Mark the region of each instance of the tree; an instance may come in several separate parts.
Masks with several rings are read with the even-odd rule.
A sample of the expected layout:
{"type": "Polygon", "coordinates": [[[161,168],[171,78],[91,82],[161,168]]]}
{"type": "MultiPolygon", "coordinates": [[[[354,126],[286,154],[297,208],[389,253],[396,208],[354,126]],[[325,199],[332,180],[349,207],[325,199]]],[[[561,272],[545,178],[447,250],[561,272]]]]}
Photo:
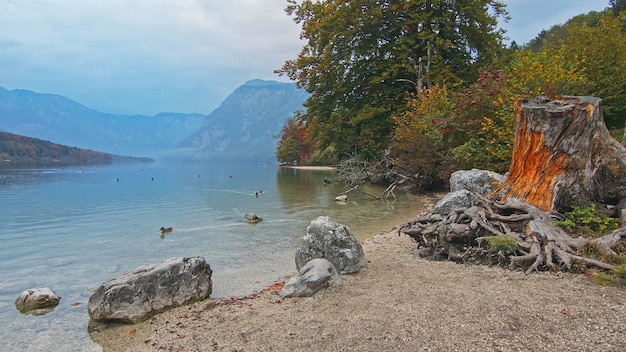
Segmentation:
{"type": "Polygon", "coordinates": [[[407,107],[404,112],[393,116],[396,127],[394,134],[394,142],[391,147],[390,154],[395,165],[399,165],[404,171],[405,175],[412,177],[420,190],[427,190],[440,189],[445,184],[450,174],[440,175],[445,170],[443,164],[452,148],[459,144],[459,139],[453,136],[454,131],[460,131],[457,126],[452,126],[455,110],[454,99],[450,99],[450,94],[446,87],[435,86],[430,89],[425,89],[420,93],[414,93],[407,100],[407,107]]]}
{"type": "Polygon", "coordinates": [[[626,54],[626,34],[623,29],[626,24],[626,12],[622,18],[606,14],[601,17],[598,24],[594,26],[583,23],[579,26],[574,23],[568,24],[568,36],[560,42],[564,55],[563,59],[583,74],[587,81],[585,88],[585,94],[603,98],[604,117],[609,128],[622,128],[626,122],[626,54]]]}
{"type": "Polygon", "coordinates": [[[291,163],[295,162],[300,164],[306,162],[311,155],[312,151],[312,145],[307,138],[302,123],[298,122],[296,118],[290,118],[283,127],[278,137],[279,139],[279,143],[277,149],[277,158],[280,162],[291,163]]]}
{"type": "Polygon", "coordinates": [[[388,147],[394,127],[391,115],[403,111],[405,104],[405,94],[414,90],[422,81],[428,87],[447,84],[457,86],[476,78],[480,66],[491,62],[502,48],[502,33],[496,29],[497,19],[506,16],[505,6],[499,1],[477,0],[460,1],[438,0],[385,1],[373,0],[351,1],[347,0],[301,1],[290,0],[286,11],[297,23],[302,25],[301,37],[307,41],[297,58],[286,62],[277,72],[288,76],[311,94],[305,105],[308,110],[300,117],[320,150],[331,147],[342,155],[368,150],[372,156],[388,147]]]}
{"type": "Polygon", "coordinates": [[[554,26],[548,31],[544,31],[527,45],[533,52],[524,52],[523,56],[539,63],[546,68],[546,72],[557,73],[556,68],[561,67],[570,74],[576,74],[572,78],[577,81],[577,92],[572,92],[573,84],[567,81],[567,77],[561,77],[561,90],[568,90],[567,94],[583,94],[602,98],[604,102],[604,117],[609,128],[623,128],[626,118],[626,56],[622,54],[626,51],[626,15],[623,11],[625,1],[611,1],[613,11],[592,12],[573,17],[564,24],[554,26]],[[585,83],[581,84],[580,77],[584,79],[585,83]]]}

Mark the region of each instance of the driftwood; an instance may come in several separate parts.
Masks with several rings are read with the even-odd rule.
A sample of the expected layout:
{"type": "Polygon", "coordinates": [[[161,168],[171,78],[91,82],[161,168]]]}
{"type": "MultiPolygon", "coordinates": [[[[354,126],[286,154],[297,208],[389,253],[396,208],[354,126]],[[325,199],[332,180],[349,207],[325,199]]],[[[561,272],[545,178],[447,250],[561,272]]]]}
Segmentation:
{"type": "Polygon", "coordinates": [[[603,122],[600,99],[589,97],[563,97],[552,101],[542,98],[529,101],[518,101],[515,106],[516,134],[513,158],[507,178],[493,194],[478,198],[478,205],[457,209],[444,216],[431,212],[400,227],[397,233],[405,233],[416,241],[421,256],[438,260],[449,260],[466,263],[471,262],[522,268],[528,273],[539,270],[584,270],[590,267],[612,269],[613,265],[597,260],[602,256],[614,255],[616,243],[626,239],[626,227],[616,230],[598,239],[589,239],[571,236],[555,224],[554,218],[561,215],[557,212],[570,209],[574,205],[596,204],[618,206],[626,196],[626,149],[611,137],[603,122]]]}

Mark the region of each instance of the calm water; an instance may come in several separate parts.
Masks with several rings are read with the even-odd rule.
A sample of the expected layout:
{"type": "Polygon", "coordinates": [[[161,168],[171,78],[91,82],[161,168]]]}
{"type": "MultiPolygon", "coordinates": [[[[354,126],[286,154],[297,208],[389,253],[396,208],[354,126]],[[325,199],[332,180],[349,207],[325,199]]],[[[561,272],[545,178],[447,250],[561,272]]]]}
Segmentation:
{"type": "MultiPolygon", "coordinates": [[[[420,202],[409,196],[396,193],[398,199],[393,202],[377,201],[351,193],[351,201],[345,205],[334,203],[334,197],[347,188],[337,185],[324,186],[323,178],[330,175],[328,171],[304,170],[198,164],[175,164],[151,163],[75,168],[0,170],[0,350],[15,351],[99,351],[99,346],[91,341],[87,333],[88,318],[86,306],[92,290],[109,278],[123,273],[143,264],[159,262],[171,257],[199,255],[205,257],[213,270],[213,297],[248,294],[295,272],[294,253],[311,220],[321,215],[330,215],[334,221],[349,226],[357,237],[362,239],[411,218],[421,210],[420,202]],[[14,307],[14,300],[25,289],[49,286],[63,298],[54,312],[38,317],[20,314],[14,307]],[[244,224],[243,214],[253,212],[265,219],[256,226],[244,224]],[[175,231],[161,238],[158,228],[173,226],[175,231]],[[261,190],[262,194],[257,198],[254,193],[261,190]]],[[[368,193],[381,194],[382,189],[369,187],[368,193]]]]}

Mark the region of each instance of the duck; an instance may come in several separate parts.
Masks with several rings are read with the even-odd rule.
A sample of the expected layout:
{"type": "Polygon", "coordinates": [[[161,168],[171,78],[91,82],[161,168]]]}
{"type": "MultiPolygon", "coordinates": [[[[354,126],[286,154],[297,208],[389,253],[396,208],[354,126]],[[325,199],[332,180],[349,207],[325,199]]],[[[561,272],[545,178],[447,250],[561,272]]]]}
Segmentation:
{"type": "Polygon", "coordinates": [[[161,234],[170,233],[174,230],[173,229],[172,227],[166,227],[168,228],[162,227],[160,229],[161,234]]]}

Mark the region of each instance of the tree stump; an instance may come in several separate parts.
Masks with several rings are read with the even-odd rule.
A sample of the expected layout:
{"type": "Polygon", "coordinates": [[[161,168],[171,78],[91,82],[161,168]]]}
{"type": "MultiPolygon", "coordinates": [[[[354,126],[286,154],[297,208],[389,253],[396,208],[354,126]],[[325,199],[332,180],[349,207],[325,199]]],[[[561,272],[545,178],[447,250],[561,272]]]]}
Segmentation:
{"type": "Polygon", "coordinates": [[[545,98],[518,101],[515,105],[516,137],[510,170],[504,182],[487,199],[478,195],[474,206],[454,209],[444,214],[430,212],[400,227],[397,232],[407,234],[417,242],[420,256],[440,260],[508,266],[512,268],[525,268],[527,273],[540,270],[563,270],[582,271],[590,267],[611,270],[615,266],[600,259],[617,255],[617,243],[626,239],[626,226],[596,239],[573,237],[555,224],[553,216],[559,216],[553,211],[565,211],[575,205],[586,205],[593,203],[617,205],[626,195],[626,149],[611,137],[603,121],[600,99],[591,97],[560,97],[551,101],[545,98]]]}
{"type": "Polygon", "coordinates": [[[582,97],[565,96],[550,100],[541,97],[529,100],[521,100],[515,103],[516,136],[513,153],[513,159],[506,179],[500,186],[496,192],[501,199],[516,198],[533,205],[542,210],[568,211],[573,206],[594,203],[605,205],[617,205],[621,199],[626,198],[626,149],[611,136],[604,123],[601,106],[601,99],[593,97],[582,97]]]}

